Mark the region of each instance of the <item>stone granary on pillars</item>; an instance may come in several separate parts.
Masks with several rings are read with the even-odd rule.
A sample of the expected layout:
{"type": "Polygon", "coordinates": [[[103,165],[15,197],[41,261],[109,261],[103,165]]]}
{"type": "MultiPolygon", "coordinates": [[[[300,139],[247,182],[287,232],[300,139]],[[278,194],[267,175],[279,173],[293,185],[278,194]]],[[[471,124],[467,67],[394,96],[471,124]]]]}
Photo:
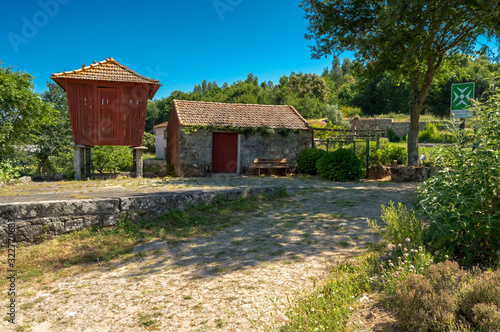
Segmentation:
{"type": "Polygon", "coordinates": [[[90,174],[90,149],[96,145],[128,145],[134,149],[134,166],[137,176],[142,176],[142,150],[146,148],[142,144],[148,99],[152,99],[160,86],[159,81],[141,75],[121,64],[112,58],[99,62],[95,62],[88,66],[83,65],[80,69],[52,74],[51,78],[66,91],[70,115],[74,144],[74,157],[75,179],[80,180],[83,173],[90,174]]]}
{"type": "Polygon", "coordinates": [[[295,165],[300,150],[312,147],[312,130],[307,122],[292,106],[276,105],[234,104],[224,103],[174,100],[168,123],[167,135],[167,162],[173,166],[177,175],[182,176],[209,176],[214,173],[251,174],[255,172],[253,168],[256,158],[280,160],[286,158],[288,164],[295,165]]]}

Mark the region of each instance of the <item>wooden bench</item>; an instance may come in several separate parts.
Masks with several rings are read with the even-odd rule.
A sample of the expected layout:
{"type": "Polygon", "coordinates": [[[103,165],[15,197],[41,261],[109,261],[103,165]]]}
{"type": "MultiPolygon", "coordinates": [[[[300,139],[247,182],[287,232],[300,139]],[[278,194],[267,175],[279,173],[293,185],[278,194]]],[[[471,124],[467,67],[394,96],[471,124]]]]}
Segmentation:
{"type": "Polygon", "coordinates": [[[286,176],[289,166],[286,158],[280,159],[266,159],[256,158],[255,157],[254,162],[252,167],[256,169],[257,169],[257,175],[260,176],[260,173],[261,169],[285,169],[285,174],[286,176]]]}

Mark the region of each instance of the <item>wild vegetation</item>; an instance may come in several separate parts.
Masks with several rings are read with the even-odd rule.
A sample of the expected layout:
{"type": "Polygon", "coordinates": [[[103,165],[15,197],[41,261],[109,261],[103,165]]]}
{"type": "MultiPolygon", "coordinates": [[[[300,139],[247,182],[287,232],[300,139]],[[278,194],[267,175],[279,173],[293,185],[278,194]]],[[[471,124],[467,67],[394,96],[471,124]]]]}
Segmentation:
{"type": "MultiPolygon", "coordinates": [[[[173,91],[169,97],[150,101],[148,105],[144,140],[150,153],[154,153],[153,126],[168,120],[173,99],[264,104],[291,104],[307,119],[329,118],[326,128],[339,129],[345,128],[347,122],[342,118],[381,115],[392,113],[400,119],[405,116],[409,119],[408,107],[411,98],[410,83],[390,73],[374,77],[369,75],[370,68],[345,58],[342,63],[338,57],[334,57],[331,68],[326,68],[321,75],[314,74],[292,73],[281,77],[279,83],[259,82],[258,78],[250,73],[245,80],[219,86],[216,82],[205,81],[196,85],[191,92],[173,91]]],[[[33,92],[32,78],[29,74],[20,72],[11,67],[5,68],[1,66],[2,102],[1,106],[0,159],[2,163],[3,177],[27,175],[65,173],[72,176],[72,150],[68,147],[73,144],[66,95],[58,85],[48,82],[46,91],[40,96],[33,92]],[[17,170],[10,173],[7,168],[17,170]]],[[[485,97],[490,94],[489,85],[500,84],[500,67],[484,54],[471,57],[457,55],[446,58],[438,78],[430,88],[427,100],[422,107],[422,112],[440,118],[449,116],[449,100],[451,84],[457,82],[476,81],[476,98],[485,97]]],[[[108,153],[100,155],[98,171],[130,170],[131,164],[121,163],[119,167],[113,160],[101,159],[113,155],[108,153]]],[[[130,160],[132,152],[125,149],[111,148],[119,160],[130,160]]],[[[340,134],[324,131],[315,131],[316,138],[332,137],[340,134]]],[[[443,130],[437,127],[439,139],[448,141],[439,135],[443,130]]],[[[435,132],[429,130],[430,140],[435,132]]],[[[318,126],[312,121],[313,126],[318,126]]]]}
{"type": "Polygon", "coordinates": [[[369,224],[381,235],[385,242],[372,247],[372,252],[359,258],[353,262],[347,262],[335,267],[327,282],[312,294],[296,301],[291,306],[288,314],[289,322],[280,330],[327,331],[341,331],[346,329],[348,318],[355,309],[358,302],[352,300],[364,293],[376,293],[386,304],[395,317],[397,327],[406,330],[441,331],[500,331],[500,215],[498,205],[500,198],[500,89],[486,102],[475,105],[473,109],[474,115],[471,126],[464,131],[454,130],[454,143],[449,147],[443,147],[438,150],[435,160],[440,169],[437,174],[424,182],[418,189],[418,195],[411,208],[403,204],[382,206],[382,227],[377,220],[368,220],[369,224]]]}
{"type": "MultiPolygon", "coordinates": [[[[498,29],[500,18],[497,0],[441,2],[409,1],[386,2],[382,1],[361,2],[357,1],[340,1],[304,0],[299,5],[305,10],[305,17],[309,22],[308,33],[305,38],[314,42],[311,48],[312,57],[317,59],[330,54],[338,54],[345,51],[352,51],[360,65],[365,66],[367,75],[373,77],[389,75],[407,80],[411,93],[408,109],[411,120],[408,136],[408,161],[410,166],[418,165],[418,147],[419,117],[433,82],[447,64],[447,60],[452,59],[457,55],[474,55],[479,38],[500,41],[500,33],[498,29]]],[[[483,51],[490,50],[486,44],[483,51]]]]}

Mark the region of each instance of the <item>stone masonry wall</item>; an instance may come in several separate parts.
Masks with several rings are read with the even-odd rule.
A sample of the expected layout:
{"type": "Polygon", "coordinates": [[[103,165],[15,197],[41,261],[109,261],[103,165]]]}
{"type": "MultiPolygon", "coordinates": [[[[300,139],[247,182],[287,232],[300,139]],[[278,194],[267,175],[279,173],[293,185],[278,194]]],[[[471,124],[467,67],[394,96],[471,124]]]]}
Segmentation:
{"type": "Polygon", "coordinates": [[[212,163],[212,132],[207,130],[200,130],[187,134],[180,130],[179,151],[180,151],[179,158],[179,166],[180,174],[177,175],[192,177],[208,176],[205,172],[205,167],[207,166],[211,167],[212,163]]]}
{"type": "MultiPolygon", "coordinates": [[[[285,137],[278,134],[266,135],[255,134],[249,136],[239,135],[240,145],[239,151],[240,159],[240,174],[251,174],[252,170],[251,167],[255,158],[277,159],[286,158],[291,165],[296,163],[298,153],[305,148],[311,147],[311,131],[303,131],[300,133],[291,133],[285,137]]],[[[179,163],[182,176],[210,176],[205,171],[205,166],[212,166],[212,131],[200,130],[187,134],[180,130],[180,152],[179,163]]]]}
{"type": "Polygon", "coordinates": [[[263,194],[277,194],[281,188],[276,187],[255,187],[239,189],[190,191],[183,193],[146,194],[139,196],[104,199],[91,199],[67,201],[34,202],[20,203],[0,203],[0,246],[5,246],[7,242],[7,223],[12,221],[16,224],[15,243],[35,243],[42,242],[47,234],[56,235],[68,233],[81,228],[94,226],[103,227],[115,225],[122,217],[126,216],[134,220],[153,217],[165,214],[171,209],[185,209],[189,204],[212,203],[218,196],[224,199],[233,200],[237,198],[263,194]]]}
{"type": "Polygon", "coordinates": [[[252,135],[247,137],[242,134],[240,138],[240,170],[241,174],[253,174],[252,166],[255,158],[270,159],[281,159],[286,158],[288,163],[291,165],[296,165],[297,157],[300,152],[305,148],[312,148],[311,131],[302,131],[300,134],[292,133],[285,137],[278,134],[268,135],[252,135]]]}
{"type": "MultiPolygon", "coordinates": [[[[409,133],[409,129],[410,121],[405,121],[397,122],[392,119],[383,118],[383,119],[370,119],[356,119],[350,120],[351,127],[351,131],[358,130],[371,130],[380,129],[385,131],[390,128],[399,136],[401,137],[409,133]]],[[[419,122],[419,132],[424,130],[427,122],[419,122]]],[[[440,123],[438,122],[446,123],[450,123],[447,121],[430,121],[433,123],[440,123]]]]}

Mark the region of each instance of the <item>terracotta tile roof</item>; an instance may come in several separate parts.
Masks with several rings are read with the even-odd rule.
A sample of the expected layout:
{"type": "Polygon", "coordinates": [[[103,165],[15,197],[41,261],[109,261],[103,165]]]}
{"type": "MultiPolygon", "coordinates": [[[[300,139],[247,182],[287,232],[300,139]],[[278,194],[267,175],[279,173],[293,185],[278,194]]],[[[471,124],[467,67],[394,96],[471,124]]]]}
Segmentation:
{"type": "Polygon", "coordinates": [[[174,107],[176,107],[181,125],[186,126],[204,125],[207,126],[219,126],[254,127],[256,128],[266,126],[273,128],[280,128],[310,130],[310,126],[307,122],[292,106],[282,105],[235,104],[226,103],[208,102],[177,100],[173,100],[174,107]]]}
{"type": "Polygon", "coordinates": [[[167,122],[161,123],[159,124],[154,126],[155,130],[157,128],[167,127],[168,123],[168,120],[167,122]]]}
{"type": "Polygon", "coordinates": [[[145,83],[159,84],[159,80],[155,80],[141,75],[127,67],[119,63],[111,57],[101,62],[95,62],[88,66],[83,65],[81,69],[57,73],[51,75],[51,79],[66,78],[75,79],[94,80],[107,81],[122,82],[145,83]]]}

